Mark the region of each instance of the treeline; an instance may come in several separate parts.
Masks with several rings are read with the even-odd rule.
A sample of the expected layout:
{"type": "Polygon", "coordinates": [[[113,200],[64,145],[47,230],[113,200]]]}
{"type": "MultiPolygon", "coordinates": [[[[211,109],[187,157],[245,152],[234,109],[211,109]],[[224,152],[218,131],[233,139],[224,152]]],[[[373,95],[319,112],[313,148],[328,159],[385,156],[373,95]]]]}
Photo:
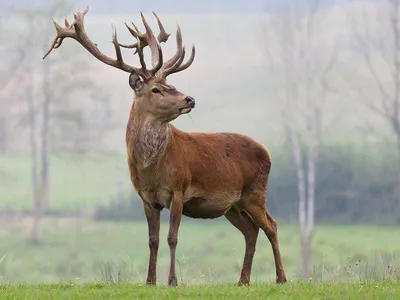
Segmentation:
{"type": "MultiPolygon", "coordinates": [[[[332,145],[320,147],[320,157],[317,164],[315,214],[315,220],[319,223],[325,222],[343,224],[355,223],[400,224],[400,203],[395,194],[397,159],[394,149],[383,145],[378,147],[365,145],[332,145]]],[[[289,151],[275,152],[273,169],[268,194],[268,205],[271,211],[278,217],[286,221],[297,221],[298,205],[296,170],[291,162],[289,151]]]]}
{"type": "MultiPolygon", "coordinates": [[[[357,223],[388,224],[400,224],[400,202],[395,196],[397,159],[395,153],[394,148],[389,145],[378,146],[374,145],[353,145],[327,145],[320,148],[319,159],[317,165],[315,215],[316,223],[353,224],[357,223]]],[[[289,147],[277,149],[271,149],[273,159],[271,175],[269,184],[267,205],[272,214],[282,222],[297,223],[298,217],[298,196],[296,170],[294,165],[289,147]]],[[[130,220],[144,220],[141,202],[136,193],[132,191],[127,191],[126,196],[118,200],[112,199],[109,204],[96,207],[95,219],[130,220]]],[[[163,214],[166,219],[169,214],[163,214]]]]}

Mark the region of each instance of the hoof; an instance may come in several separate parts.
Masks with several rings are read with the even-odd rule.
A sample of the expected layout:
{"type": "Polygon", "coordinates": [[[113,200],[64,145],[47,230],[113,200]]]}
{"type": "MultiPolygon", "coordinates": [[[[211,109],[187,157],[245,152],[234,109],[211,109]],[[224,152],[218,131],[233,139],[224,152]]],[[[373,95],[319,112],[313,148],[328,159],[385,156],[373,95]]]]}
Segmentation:
{"type": "Polygon", "coordinates": [[[287,280],[285,276],[281,278],[277,278],[276,281],[277,284],[283,284],[287,282],[287,280]]]}
{"type": "Polygon", "coordinates": [[[249,286],[250,284],[250,282],[248,281],[242,280],[244,281],[240,280],[237,284],[239,286],[249,286]]]}

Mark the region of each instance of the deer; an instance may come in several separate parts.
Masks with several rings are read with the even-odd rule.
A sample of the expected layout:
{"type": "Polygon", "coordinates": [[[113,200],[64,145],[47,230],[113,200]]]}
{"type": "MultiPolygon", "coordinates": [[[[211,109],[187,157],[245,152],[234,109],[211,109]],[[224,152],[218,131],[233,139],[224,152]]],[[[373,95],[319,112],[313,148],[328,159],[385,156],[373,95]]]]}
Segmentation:
{"type": "Polygon", "coordinates": [[[114,59],[101,52],[98,47],[88,36],[84,24],[84,19],[90,7],[74,13],[74,20],[71,24],[65,17],[65,27],[61,27],[53,18],[56,35],[43,59],[62,45],[64,38],[74,39],[99,61],[123,71],[129,74],[128,81],[134,95],[126,128],[126,138],[127,161],[131,183],[141,200],[148,227],[148,241],[149,253],[146,285],[157,285],[157,261],[159,244],[160,214],[163,209],[169,210],[169,229],[167,239],[170,255],[168,286],[178,286],[175,266],[175,260],[178,237],[182,216],[197,219],[215,219],[223,216],[243,234],[245,242],[245,252],[238,285],[249,285],[253,261],[259,229],[263,230],[272,247],[276,272],[276,283],[282,284],[287,281],[280,252],[277,230],[277,222],[266,209],[266,200],[268,179],[271,168],[271,156],[266,147],[248,136],[236,133],[224,132],[205,133],[197,132],[185,132],[173,126],[171,122],[180,116],[190,113],[195,107],[195,99],[177,90],[174,86],[167,83],[167,76],[186,70],[193,62],[195,57],[195,47],[193,43],[189,59],[183,64],[186,52],[179,23],[176,28],[176,53],[165,62],[160,43],[166,43],[171,34],[167,33],[157,14],[153,12],[160,32],[156,37],[141,11],[141,19],[146,31],[142,34],[134,23],[125,25],[134,39],[134,44],[122,44],[118,42],[116,26],[112,23],[112,40],[115,50],[116,58],[114,59]],[[137,67],[127,64],[122,57],[121,48],[133,49],[134,55],[138,55],[141,67],[137,67]],[[152,66],[148,68],[144,57],[145,46],[150,48],[152,66]]]}

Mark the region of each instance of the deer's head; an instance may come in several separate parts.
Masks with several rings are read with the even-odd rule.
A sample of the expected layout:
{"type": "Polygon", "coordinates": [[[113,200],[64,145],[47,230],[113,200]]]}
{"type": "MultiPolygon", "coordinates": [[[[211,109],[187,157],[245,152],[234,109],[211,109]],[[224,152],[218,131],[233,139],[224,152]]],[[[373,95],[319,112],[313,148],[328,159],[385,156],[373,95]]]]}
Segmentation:
{"type": "Polygon", "coordinates": [[[91,41],[86,32],[84,26],[84,18],[87,13],[89,8],[84,9],[86,10],[74,14],[74,21],[71,25],[65,18],[65,27],[62,27],[53,20],[57,34],[49,49],[43,58],[45,58],[52,50],[60,47],[64,38],[71,38],[76,40],[96,58],[104,63],[129,73],[129,85],[133,89],[135,96],[135,107],[141,115],[147,116],[163,122],[168,122],[178,117],[179,115],[188,113],[195,107],[195,100],[191,97],[179,92],[175,87],[168,84],[166,79],[168,75],[182,71],[188,68],[193,62],[195,55],[195,48],[193,45],[191,55],[186,63],[182,64],[185,56],[185,49],[182,44],[181,28],[177,25],[176,39],[177,49],[175,55],[165,62],[164,62],[162,50],[159,43],[167,41],[170,35],[165,30],[158,16],[153,12],[157,20],[160,32],[156,39],[142,12],[141,17],[146,31],[144,34],[140,33],[137,27],[132,22],[132,27],[125,25],[136,40],[135,44],[127,45],[123,45],[118,42],[115,26],[113,24],[113,37],[112,41],[114,45],[117,59],[113,59],[102,53],[98,48],[96,44],[91,41]],[[122,58],[121,47],[126,48],[135,49],[135,54],[138,54],[141,67],[136,67],[126,64],[122,58]],[[152,59],[152,68],[148,70],[144,57],[143,50],[146,46],[150,47],[152,59]]]}

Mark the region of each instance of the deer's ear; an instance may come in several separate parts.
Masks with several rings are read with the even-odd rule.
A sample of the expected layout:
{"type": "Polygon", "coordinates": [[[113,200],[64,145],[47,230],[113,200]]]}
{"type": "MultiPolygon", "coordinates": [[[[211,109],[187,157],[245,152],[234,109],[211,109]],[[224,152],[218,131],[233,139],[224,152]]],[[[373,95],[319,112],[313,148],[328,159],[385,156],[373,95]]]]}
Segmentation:
{"type": "Polygon", "coordinates": [[[129,77],[129,84],[132,89],[136,92],[138,92],[142,90],[143,86],[143,82],[139,75],[137,73],[133,72],[132,72],[129,77]]]}

